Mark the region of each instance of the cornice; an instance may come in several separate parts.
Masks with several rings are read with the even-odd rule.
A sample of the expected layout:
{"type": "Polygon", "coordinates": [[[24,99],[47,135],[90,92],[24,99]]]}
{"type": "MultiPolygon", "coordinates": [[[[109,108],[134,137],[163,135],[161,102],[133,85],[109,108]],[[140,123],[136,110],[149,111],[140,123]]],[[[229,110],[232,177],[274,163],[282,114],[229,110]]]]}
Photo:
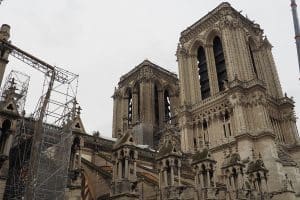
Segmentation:
{"type": "Polygon", "coordinates": [[[263,33],[263,31],[258,24],[256,24],[252,21],[245,17],[239,12],[232,7],[229,3],[225,2],[224,2],[210,12],[195,23],[182,32],[181,33],[180,40],[181,44],[183,44],[189,41],[193,38],[194,38],[200,33],[205,30],[210,30],[215,29],[224,28],[224,26],[231,27],[231,28],[244,27],[248,29],[251,33],[253,35],[257,35],[261,36],[263,33]]]}

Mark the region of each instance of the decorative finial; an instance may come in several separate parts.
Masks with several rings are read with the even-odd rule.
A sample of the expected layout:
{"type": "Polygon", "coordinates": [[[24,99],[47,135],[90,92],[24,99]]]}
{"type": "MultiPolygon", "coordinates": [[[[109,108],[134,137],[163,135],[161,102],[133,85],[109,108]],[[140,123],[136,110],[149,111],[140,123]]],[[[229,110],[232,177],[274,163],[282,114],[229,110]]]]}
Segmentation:
{"type": "Polygon", "coordinates": [[[252,159],[255,160],[256,160],[256,155],[253,147],[251,151],[252,151],[252,159]]]}
{"type": "Polygon", "coordinates": [[[81,110],[82,110],[81,106],[78,106],[77,109],[77,115],[80,115],[81,114],[81,110]]]}

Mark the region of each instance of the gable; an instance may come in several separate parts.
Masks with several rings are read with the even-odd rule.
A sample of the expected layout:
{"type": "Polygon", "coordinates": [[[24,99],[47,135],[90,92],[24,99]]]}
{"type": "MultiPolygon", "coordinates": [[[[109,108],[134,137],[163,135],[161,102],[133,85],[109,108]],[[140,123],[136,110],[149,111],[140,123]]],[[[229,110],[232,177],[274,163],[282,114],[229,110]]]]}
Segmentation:
{"type": "Polygon", "coordinates": [[[74,120],[72,124],[72,130],[79,133],[86,133],[84,126],[80,117],[78,115],[74,120]]]}
{"type": "Polygon", "coordinates": [[[11,100],[3,102],[2,101],[1,111],[4,112],[11,113],[9,114],[19,115],[17,103],[16,105],[15,101],[11,100]]]}
{"type": "Polygon", "coordinates": [[[178,79],[176,74],[169,71],[153,63],[148,60],[144,60],[144,61],[134,68],[129,72],[121,77],[119,82],[119,86],[121,87],[125,85],[134,84],[136,81],[144,79],[155,79],[166,80],[170,81],[174,83],[178,82],[178,79]]]}
{"type": "Polygon", "coordinates": [[[242,25],[245,30],[251,35],[262,35],[263,31],[260,26],[241,14],[242,13],[234,9],[228,2],[224,2],[210,12],[185,30],[181,32],[180,41],[181,44],[187,43],[202,34],[202,37],[206,39],[207,35],[214,30],[216,30],[225,25],[229,25],[233,27],[240,25],[242,25]]]}

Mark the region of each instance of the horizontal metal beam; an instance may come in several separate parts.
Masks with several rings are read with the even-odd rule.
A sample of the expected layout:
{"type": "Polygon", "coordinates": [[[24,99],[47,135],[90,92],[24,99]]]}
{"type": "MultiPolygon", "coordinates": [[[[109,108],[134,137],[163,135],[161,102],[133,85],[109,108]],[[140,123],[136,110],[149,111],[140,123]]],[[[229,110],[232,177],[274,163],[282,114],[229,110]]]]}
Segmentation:
{"type": "Polygon", "coordinates": [[[1,42],[0,40],[0,48],[8,49],[10,51],[10,55],[11,55],[21,61],[32,67],[37,70],[45,74],[50,77],[55,70],[55,81],[65,84],[69,83],[78,78],[78,75],[58,67],[54,66],[51,65],[45,62],[26,52],[11,44],[7,42],[2,40],[1,42]]]}

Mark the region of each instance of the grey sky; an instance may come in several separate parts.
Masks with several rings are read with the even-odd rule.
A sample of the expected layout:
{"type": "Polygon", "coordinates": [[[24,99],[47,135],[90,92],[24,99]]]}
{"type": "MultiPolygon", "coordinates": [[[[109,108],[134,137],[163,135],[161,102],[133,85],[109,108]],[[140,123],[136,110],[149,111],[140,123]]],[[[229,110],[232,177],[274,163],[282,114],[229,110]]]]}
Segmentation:
{"type": "MultiPolygon", "coordinates": [[[[21,1],[13,0],[5,0],[0,6],[0,24],[6,23],[11,25],[11,39],[14,44],[51,64],[62,67],[80,75],[78,97],[80,103],[83,109],[82,116],[85,127],[88,131],[99,130],[103,135],[111,136],[112,116],[112,101],[111,96],[120,76],[127,72],[146,58],[159,65],[169,70],[178,73],[175,53],[180,33],[223,1],[216,0],[99,0],[25,0],[21,1]]],[[[299,90],[300,84],[292,20],[289,0],[231,0],[230,3],[238,10],[243,10],[243,14],[261,25],[273,46],[273,53],[278,70],[283,89],[288,95],[295,96],[297,116],[300,112],[300,95],[299,90]]],[[[27,104],[27,112],[31,112],[36,105],[41,87],[42,76],[27,66],[11,58],[6,75],[12,68],[32,75],[27,104]]]]}

